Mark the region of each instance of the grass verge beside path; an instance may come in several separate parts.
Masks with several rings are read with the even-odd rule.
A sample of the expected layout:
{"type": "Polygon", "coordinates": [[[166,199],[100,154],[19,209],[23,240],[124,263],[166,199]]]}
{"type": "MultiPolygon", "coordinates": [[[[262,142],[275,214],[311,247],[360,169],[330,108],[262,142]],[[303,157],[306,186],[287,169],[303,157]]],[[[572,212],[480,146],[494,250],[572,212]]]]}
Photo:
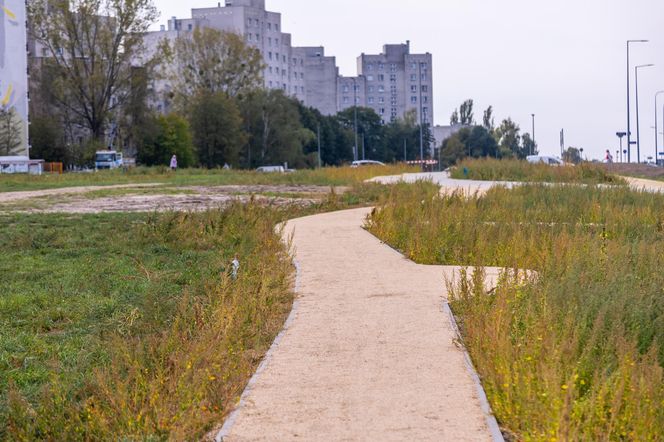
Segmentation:
{"type": "Polygon", "coordinates": [[[661,270],[661,252],[664,248],[664,196],[616,188],[524,185],[514,189],[494,188],[483,197],[456,194],[440,196],[437,187],[425,182],[410,186],[397,184],[368,221],[368,228],[381,239],[399,249],[416,262],[430,264],[486,265],[537,270],[529,279],[506,271],[495,290],[486,294],[481,271],[450,287],[451,303],[458,318],[465,341],[499,422],[515,440],[664,440],[664,275],[661,270]]]}
{"type": "Polygon", "coordinates": [[[196,213],[76,215],[0,215],[0,371],[0,440],[195,440],[223,421],[280,329],[293,303],[293,270],[288,250],[274,229],[276,224],[287,219],[322,211],[341,209],[376,199],[385,189],[377,185],[367,185],[341,196],[331,194],[323,204],[305,209],[233,204],[227,209],[196,213]],[[241,264],[237,281],[230,276],[230,262],[237,255],[241,264]]]}
{"type": "Polygon", "coordinates": [[[611,172],[604,165],[585,163],[575,166],[564,166],[556,167],[543,164],[531,164],[525,161],[517,160],[499,160],[487,158],[489,159],[467,159],[460,162],[451,172],[451,177],[457,179],[465,179],[485,181],[504,181],[527,182],[599,184],[627,185],[624,180],[611,172]]]}
{"type": "Polygon", "coordinates": [[[16,175],[0,175],[0,192],[49,189],[71,187],[128,184],[163,183],[171,186],[220,185],[315,185],[336,186],[349,185],[361,182],[380,175],[395,175],[418,171],[420,169],[402,165],[389,165],[387,166],[352,168],[346,167],[296,171],[288,174],[268,173],[260,173],[252,171],[189,169],[181,169],[174,173],[167,168],[159,167],[147,168],[141,167],[125,171],[119,170],[84,173],[69,173],[61,175],[53,175],[47,174],[40,176],[16,175]]]}

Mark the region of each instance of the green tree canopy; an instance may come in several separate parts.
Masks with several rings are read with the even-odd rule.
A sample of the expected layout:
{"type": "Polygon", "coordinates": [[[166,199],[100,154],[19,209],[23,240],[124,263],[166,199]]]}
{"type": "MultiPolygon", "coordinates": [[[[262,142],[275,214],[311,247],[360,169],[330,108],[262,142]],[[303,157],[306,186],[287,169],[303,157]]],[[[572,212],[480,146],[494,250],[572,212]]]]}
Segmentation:
{"type": "Polygon", "coordinates": [[[49,55],[46,61],[53,67],[49,85],[53,96],[59,108],[75,117],[90,133],[95,141],[104,142],[107,124],[114,118],[114,113],[121,111],[131,94],[132,63],[140,58],[146,68],[153,65],[154,59],[146,60],[143,36],[158,17],[158,11],[151,0],[28,0],[28,12],[32,37],[42,45],[49,55]]]}
{"type": "Polygon", "coordinates": [[[190,167],[196,164],[192,135],[187,120],[176,114],[154,116],[143,123],[142,139],[138,149],[137,161],[141,164],[149,166],[161,165],[166,167],[169,163],[172,155],[176,155],[178,159],[178,166],[183,168],[190,167]]]}
{"type": "Polygon", "coordinates": [[[315,139],[315,132],[302,126],[298,104],[295,100],[285,96],[282,90],[256,90],[247,95],[239,104],[244,122],[244,129],[248,136],[248,140],[243,151],[243,164],[247,167],[251,168],[260,166],[281,164],[287,161],[291,166],[298,167],[307,166],[304,157],[303,147],[315,139]]]}
{"type": "Polygon", "coordinates": [[[242,116],[236,102],[222,91],[213,94],[203,93],[197,95],[191,108],[190,121],[195,146],[201,165],[210,168],[220,167],[226,164],[236,167],[240,165],[240,153],[247,140],[247,136],[242,129],[242,116]]]}
{"type": "Polygon", "coordinates": [[[190,98],[202,93],[212,94],[223,92],[232,98],[245,95],[262,85],[263,59],[258,49],[248,45],[240,35],[230,32],[225,32],[206,27],[193,29],[193,32],[178,37],[172,47],[172,56],[167,58],[163,67],[173,84],[177,104],[185,110],[190,98]]]}

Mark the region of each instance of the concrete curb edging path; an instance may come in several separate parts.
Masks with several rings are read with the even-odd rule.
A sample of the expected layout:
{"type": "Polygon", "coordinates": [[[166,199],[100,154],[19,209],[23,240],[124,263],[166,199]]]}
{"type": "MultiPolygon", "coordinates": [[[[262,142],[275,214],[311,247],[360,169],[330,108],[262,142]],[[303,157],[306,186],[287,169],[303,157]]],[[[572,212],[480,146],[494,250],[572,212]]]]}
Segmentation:
{"type": "MultiPolygon", "coordinates": [[[[445,302],[445,277],[453,278],[459,268],[417,265],[407,260],[363,229],[363,222],[370,208],[325,214],[289,221],[283,234],[286,239],[291,236],[298,263],[298,299],[289,321],[248,386],[237,409],[226,422],[217,437],[218,441],[279,440],[412,440],[452,441],[503,440],[496,430],[481,388],[464,351],[457,347],[455,327],[441,307],[445,302]]],[[[487,269],[487,276],[497,275],[498,269],[487,269]]]]}

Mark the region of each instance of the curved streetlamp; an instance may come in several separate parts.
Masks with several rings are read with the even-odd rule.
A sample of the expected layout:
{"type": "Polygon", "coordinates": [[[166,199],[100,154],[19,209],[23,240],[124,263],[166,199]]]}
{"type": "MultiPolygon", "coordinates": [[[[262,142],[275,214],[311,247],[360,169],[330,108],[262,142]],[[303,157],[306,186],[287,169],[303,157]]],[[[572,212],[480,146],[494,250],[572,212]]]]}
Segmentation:
{"type": "MultiPolygon", "coordinates": [[[[657,99],[659,95],[664,94],[664,90],[663,90],[656,92],[655,97],[655,158],[655,164],[658,164],[659,153],[658,138],[658,114],[657,99]]],[[[664,142],[664,136],[663,138],[663,144],[664,142]]]]}
{"type": "Polygon", "coordinates": [[[654,64],[645,64],[641,65],[635,66],[636,98],[636,108],[637,130],[637,163],[641,164],[640,163],[640,134],[639,113],[639,105],[638,82],[638,75],[639,69],[650,67],[654,67],[654,64]]]}
{"type": "Polygon", "coordinates": [[[627,40],[627,137],[628,141],[627,146],[628,154],[628,162],[631,162],[631,126],[630,103],[630,74],[631,70],[630,59],[630,43],[647,43],[649,40],[627,40]]]}

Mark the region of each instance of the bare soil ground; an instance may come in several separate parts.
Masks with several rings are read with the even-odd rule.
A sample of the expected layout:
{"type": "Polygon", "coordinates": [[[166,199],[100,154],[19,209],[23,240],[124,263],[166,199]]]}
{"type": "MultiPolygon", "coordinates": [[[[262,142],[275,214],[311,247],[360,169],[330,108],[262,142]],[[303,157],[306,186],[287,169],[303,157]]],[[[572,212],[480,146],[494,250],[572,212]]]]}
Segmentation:
{"type": "MultiPolygon", "coordinates": [[[[87,213],[120,212],[179,211],[196,211],[222,207],[233,202],[248,202],[251,198],[268,204],[285,205],[300,205],[305,206],[317,203],[330,192],[330,188],[325,186],[272,186],[258,185],[236,186],[206,186],[162,187],[158,185],[126,186],[83,187],[30,192],[15,192],[0,194],[0,211],[43,213],[87,213]]],[[[346,188],[335,188],[335,192],[343,193],[346,188]]]]}

